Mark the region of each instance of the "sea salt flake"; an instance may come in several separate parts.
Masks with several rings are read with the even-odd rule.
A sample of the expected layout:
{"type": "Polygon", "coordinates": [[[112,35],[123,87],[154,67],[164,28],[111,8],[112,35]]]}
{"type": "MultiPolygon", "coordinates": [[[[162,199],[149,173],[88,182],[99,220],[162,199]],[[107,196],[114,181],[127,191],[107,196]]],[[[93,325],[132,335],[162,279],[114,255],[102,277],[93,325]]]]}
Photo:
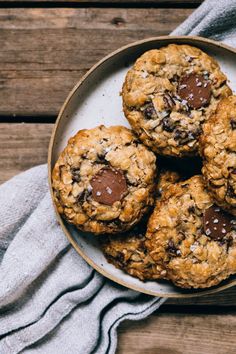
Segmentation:
{"type": "Polygon", "coordinates": [[[211,233],[211,230],[209,229],[210,228],[206,229],[206,234],[208,237],[211,233]]]}
{"type": "Polygon", "coordinates": [[[228,233],[227,232],[225,228],[222,228],[222,233],[224,234],[228,233]]]}
{"type": "Polygon", "coordinates": [[[159,117],[164,118],[168,116],[169,114],[169,112],[164,110],[165,111],[158,112],[158,116],[161,116],[159,117]]]}
{"type": "Polygon", "coordinates": [[[112,194],[112,191],[110,187],[106,187],[106,190],[108,194],[112,194]]]}
{"type": "Polygon", "coordinates": [[[99,191],[97,191],[96,194],[97,196],[101,196],[102,193],[99,191]]]}
{"type": "Polygon", "coordinates": [[[92,187],[91,185],[88,185],[87,189],[90,193],[91,192],[93,188],[92,187]]]}
{"type": "Polygon", "coordinates": [[[196,247],[197,249],[197,244],[194,244],[190,246],[190,249],[192,252],[195,251],[196,247]]]}
{"type": "Polygon", "coordinates": [[[142,73],[141,71],[141,77],[145,79],[148,75],[148,72],[147,71],[143,71],[142,73]]]}
{"type": "Polygon", "coordinates": [[[185,56],[186,60],[186,61],[191,62],[193,59],[194,58],[188,55],[185,56]]]}
{"type": "Polygon", "coordinates": [[[216,218],[216,219],[213,220],[213,223],[216,224],[220,221],[216,218]]]}

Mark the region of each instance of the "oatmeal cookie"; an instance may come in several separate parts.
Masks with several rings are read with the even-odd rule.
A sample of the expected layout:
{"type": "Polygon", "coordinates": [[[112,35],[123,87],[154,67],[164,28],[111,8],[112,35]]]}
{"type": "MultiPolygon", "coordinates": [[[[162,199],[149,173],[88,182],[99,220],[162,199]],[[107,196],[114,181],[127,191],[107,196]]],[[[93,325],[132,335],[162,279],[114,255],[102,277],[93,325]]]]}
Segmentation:
{"type": "Polygon", "coordinates": [[[202,176],[194,176],[186,181],[178,183],[168,188],[168,196],[160,201],[156,206],[154,212],[149,220],[146,236],[147,240],[145,244],[152,258],[156,264],[162,267],[166,270],[166,278],[170,280],[178,286],[185,288],[204,288],[216,285],[220,282],[236,272],[236,218],[221,209],[215,205],[210,195],[206,190],[202,176]]]}
{"type": "MultiPolygon", "coordinates": [[[[116,267],[141,280],[154,280],[164,278],[166,273],[162,266],[156,265],[150,256],[145,243],[146,239],[145,235],[148,221],[148,216],[131,230],[121,235],[106,236],[102,240],[102,249],[105,256],[109,262],[116,266],[116,267]]],[[[181,179],[181,175],[174,171],[161,169],[156,187],[158,201],[164,194],[169,186],[181,179]]]]}
{"type": "Polygon", "coordinates": [[[122,270],[134,277],[138,278],[141,280],[154,280],[159,279],[164,277],[166,273],[162,266],[156,265],[150,256],[148,251],[145,245],[146,222],[142,222],[144,223],[135,226],[135,228],[122,235],[111,235],[107,236],[102,239],[102,250],[109,263],[113,264],[117,268],[122,270]]]}
{"type": "Polygon", "coordinates": [[[171,44],[166,47],[145,52],[135,63],[126,76],[122,91],[124,113],[132,127],[143,143],[150,147],[154,152],[164,155],[181,157],[197,155],[198,151],[198,142],[202,129],[202,125],[215,110],[219,100],[230,95],[231,91],[227,84],[227,78],[221,71],[219,65],[215,60],[199,49],[188,45],[181,45],[171,44]]]}
{"type": "Polygon", "coordinates": [[[209,191],[216,202],[216,203],[236,216],[236,96],[231,96],[221,101],[218,106],[215,114],[210,117],[203,127],[203,134],[200,140],[200,148],[203,159],[203,165],[202,172],[206,180],[209,191]]]}
{"type": "Polygon", "coordinates": [[[153,203],[153,191],[156,172],[156,156],[144,146],[138,142],[130,130],[121,126],[110,127],[100,126],[93,129],[80,131],[68,141],[67,145],[55,165],[52,175],[52,181],[54,193],[54,199],[59,212],[64,215],[67,221],[77,226],[80,230],[93,232],[97,234],[106,233],[115,233],[128,230],[139,221],[153,203]]]}

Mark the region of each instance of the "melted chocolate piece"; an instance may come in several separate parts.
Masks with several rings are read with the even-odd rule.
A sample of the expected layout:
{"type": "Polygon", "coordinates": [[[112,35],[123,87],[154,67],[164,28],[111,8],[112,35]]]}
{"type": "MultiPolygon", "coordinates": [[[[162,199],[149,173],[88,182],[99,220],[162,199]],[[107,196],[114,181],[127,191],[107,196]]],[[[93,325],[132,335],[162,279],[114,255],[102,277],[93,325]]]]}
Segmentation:
{"type": "Polygon", "coordinates": [[[186,100],[189,106],[194,109],[197,109],[206,105],[209,104],[211,96],[211,85],[209,81],[205,79],[202,75],[198,75],[193,73],[193,74],[186,75],[180,78],[178,89],[178,94],[181,98],[182,100],[186,100]]]}
{"type": "Polygon", "coordinates": [[[98,172],[92,179],[90,183],[92,187],[92,196],[94,200],[100,203],[111,206],[114,202],[119,201],[123,198],[127,191],[126,179],[122,171],[114,169],[109,167],[105,167],[98,171],[98,172]]]}
{"type": "Polygon", "coordinates": [[[204,231],[206,235],[214,240],[222,240],[229,232],[233,230],[236,223],[236,218],[230,214],[222,210],[222,209],[215,205],[212,206],[206,210],[203,216],[203,225],[204,231]]]}

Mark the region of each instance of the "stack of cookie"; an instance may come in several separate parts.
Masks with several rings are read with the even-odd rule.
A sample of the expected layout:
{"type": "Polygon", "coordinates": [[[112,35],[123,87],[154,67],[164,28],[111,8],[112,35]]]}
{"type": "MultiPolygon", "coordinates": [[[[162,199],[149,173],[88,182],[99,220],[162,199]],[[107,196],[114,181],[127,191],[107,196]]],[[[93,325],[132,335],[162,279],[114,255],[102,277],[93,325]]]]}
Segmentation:
{"type": "Polygon", "coordinates": [[[199,49],[186,45],[171,45],[155,50],[150,50],[142,55],[127,74],[122,91],[124,113],[133,130],[120,126],[108,127],[100,126],[93,129],[80,131],[70,140],[55,165],[52,176],[55,202],[59,211],[67,221],[75,225],[78,229],[100,235],[102,249],[107,259],[117,267],[143,281],[150,280],[166,279],[183,288],[206,288],[217,284],[236,272],[236,98],[227,84],[227,79],[215,60],[199,49]],[[202,163],[202,174],[196,175],[194,165],[200,154],[202,163]]]}

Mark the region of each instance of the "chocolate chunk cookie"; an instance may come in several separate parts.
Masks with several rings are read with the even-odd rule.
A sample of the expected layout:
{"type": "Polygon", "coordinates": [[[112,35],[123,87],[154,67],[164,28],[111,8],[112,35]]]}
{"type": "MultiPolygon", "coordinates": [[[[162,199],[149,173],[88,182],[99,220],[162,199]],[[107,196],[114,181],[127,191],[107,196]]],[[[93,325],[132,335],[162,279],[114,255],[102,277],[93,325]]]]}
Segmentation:
{"type": "Polygon", "coordinates": [[[227,78],[221,71],[216,61],[198,48],[185,45],[170,44],[166,47],[145,52],[135,63],[133,67],[127,74],[122,92],[124,112],[132,127],[142,141],[158,154],[181,157],[197,155],[199,137],[202,131],[202,125],[216,109],[217,104],[221,99],[230,95],[231,91],[226,82],[227,78]]]}
{"type": "Polygon", "coordinates": [[[203,134],[200,140],[200,147],[203,160],[203,165],[202,172],[205,178],[210,193],[218,205],[227,210],[234,215],[236,215],[236,96],[231,96],[221,101],[218,106],[215,114],[212,115],[203,127],[203,134]]]}
{"type": "MultiPolygon", "coordinates": [[[[148,218],[147,216],[142,222],[137,225],[131,230],[121,235],[106,236],[102,240],[102,249],[105,256],[109,262],[116,266],[116,267],[141,280],[156,280],[165,277],[166,272],[162,266],[155,264],[150,255],[145,244],[146,239],[145,235],[148,218]]],[[[169,186],[178,181],[181,177],[177,172],[168,170],[162,170],[158,177],[158,182],[156,187],[158,200],[163,197],[169,186]]]]}
{"type": "Polygon", "coordinates": [[[68,142],[67,146],[61,154],[53,170],[52,179],[54,194],[54,199],[59,212],[64,215],[67,221],[75,225],[80,229],[98,234],[105,233],[115,233],[128,230],[139,221],[153,203],[153,191],[156,172],[156,156],[144,146],[138,142],[130,130],[124,127],[118,126],[108,127],[100,126],[93,129],[80,131],[72,138],[68,142]]]}
{"type": "Polygon", "coordinates": [[[145,245],[150,253],[151,257],[159,267],[163,267],[166,271],[166,278],[170,280],[178,286],[185,288],[204,288],[216,285],[220,282],[236,272],[236,218],[222,210],[222,209],[215,205],[210,195],[206,190],[202,176],[194,176],[186,181],[178,183],[168,188],[168,197],[158,202],[154,211],[149,221],[146,235],[147,239],[145,245]]]}

